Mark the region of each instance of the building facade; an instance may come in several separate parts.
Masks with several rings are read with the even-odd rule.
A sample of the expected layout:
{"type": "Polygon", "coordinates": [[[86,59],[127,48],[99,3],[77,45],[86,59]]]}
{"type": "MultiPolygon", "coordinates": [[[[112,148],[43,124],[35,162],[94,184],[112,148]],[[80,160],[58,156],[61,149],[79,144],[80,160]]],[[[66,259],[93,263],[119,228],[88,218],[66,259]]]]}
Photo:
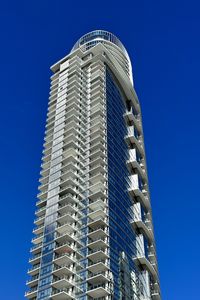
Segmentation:
{"type": "Polygon", "coordinates": [[[107,31],[97,30],[87,34],[78,40],[69,54],[52,66],[51,87],[48,108],[42,166],[36,214],[33,243],[30,261],[31,267],[28,271],[29,279],[27,283],[29,289],[25,295],[28,299],[37,300],[97,299],[102,300],[157,300],[161,299],[154,237],[145,156],[140,105],[133,86],[131,63],[126,50],[117,37],[107,31]]]}

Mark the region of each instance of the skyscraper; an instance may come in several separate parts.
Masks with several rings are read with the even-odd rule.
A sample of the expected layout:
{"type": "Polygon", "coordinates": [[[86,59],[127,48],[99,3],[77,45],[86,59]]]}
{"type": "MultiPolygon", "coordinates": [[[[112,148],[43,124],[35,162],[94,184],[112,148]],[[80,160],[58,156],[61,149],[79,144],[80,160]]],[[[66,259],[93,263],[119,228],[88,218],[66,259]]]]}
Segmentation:
{"type": "Polygon", "coordinates": [[[130,59],[125,48],[116,36],[106,31],[98,30],[88,33],[79,39],[69,54],[52,66],[51,87],[48,108],[42,166],[36,214],[33,243],[30,261],[32,266],[28,271],[30,278],[27,283],[29,287],[26,297],[33,300],[61,300],[74,299],[83,300],[90,299],[107,300],[112,299],[133,300],[161,300],[157,265],[145,155],[140,105],[134,89],[130,59]]]}

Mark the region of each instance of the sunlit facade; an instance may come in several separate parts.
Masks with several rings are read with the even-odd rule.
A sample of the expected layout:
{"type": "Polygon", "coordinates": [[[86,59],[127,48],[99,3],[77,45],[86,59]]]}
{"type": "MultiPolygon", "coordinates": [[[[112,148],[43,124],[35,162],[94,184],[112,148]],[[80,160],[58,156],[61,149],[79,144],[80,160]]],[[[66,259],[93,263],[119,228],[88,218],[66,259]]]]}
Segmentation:
{"type": "Polygon", "coordinates": [[[27,283],[29,289],[25,295],[29,300],[65,300],[69,299],[88,300],[96,299],[101,300],[161,300],[160,290],[148,184],[143,137],[140,105],[134,89],[130,59],[123,45],[113,34],[100,30],[86,34],[78,40],[69,54],[52,66],[51,87],[48,108],[42,166],[36,214],[33,243],[30,261],[31,267],[28,271],[30,277],[27,283]]]}

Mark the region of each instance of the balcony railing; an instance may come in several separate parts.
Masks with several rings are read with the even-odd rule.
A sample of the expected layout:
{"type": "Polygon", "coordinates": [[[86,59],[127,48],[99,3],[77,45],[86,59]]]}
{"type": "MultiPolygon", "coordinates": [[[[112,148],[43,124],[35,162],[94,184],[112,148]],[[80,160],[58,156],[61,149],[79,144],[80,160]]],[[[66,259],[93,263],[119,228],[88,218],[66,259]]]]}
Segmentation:
{"type": "Polygon", "coordinates": [[[54,283],[62,280],[66,280],[67,281],[73,285],[75,284],[75,279],[73,275],[72,276],[68,276],[64,275],[59,277],[54,278],[52,282],[54,283]]]}
{"type": "Polygon", "coordinates": [[[64,299],[66,298],[59,297],[57,298],[56,295],[63,294],[63,297],[65,297],[65,295],[67,300],[68,298],[66,297],[68,296],[70,297],[69,299],[75,299],[75,294],[72,289],[68,288],[64,288],[62,289],[56,289],[52,290],[51,297],[52,295],[52,299],[64,299]]]}
{"type": "Polygon", "coordinates": [[[36,288],[32,288],[24,294],[26,295],[24,296],[27,296],[31,294],[32,293],[36,292],[38,289],[38,287],[34,287],[36,288]]]}
{"type": "Polygon", "coordinates": [[[60,266],[54,266],[53,271],[62,270],[60,269],[67,268],[70,272],[71,273],[77,274],[76,273],[76,268],[72,266],[74,265],[72,264],[64,264],[60,266]]]}
{"type": "Polygon", "coordinates": [[[26,283],[27,285],[32,282],[38,279],[39,277],[39,275],[35,275],[33,276],[29,279],[26,281],[26,283]]]}
{"type": "Polygon", "coordinates": [[[35,255],[29,259],[29,262],[31,262],[40,257],[41,257],[41,253],[35,255]]]}
{"type": "Polygon", "coordinates": [[[98,237],[93,239],[89,238],[88,243],[89,244],[94,243],[98,241],[101,241],[105,243],[108,243],[108,239],[104,237],[98,237]]]}

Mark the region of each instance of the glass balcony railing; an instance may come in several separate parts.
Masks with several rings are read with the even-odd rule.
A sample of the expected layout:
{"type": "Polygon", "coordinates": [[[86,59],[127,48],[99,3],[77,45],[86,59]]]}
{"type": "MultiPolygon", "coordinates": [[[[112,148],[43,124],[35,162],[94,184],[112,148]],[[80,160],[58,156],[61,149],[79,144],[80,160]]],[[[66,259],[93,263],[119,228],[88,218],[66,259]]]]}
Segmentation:
{"type": "MultiPolygon", "coordinates": [[[[53,296],[57,294],[64,293],[65,295],[65,293],[72,297],[74,300],[75,298],[75,294],[72,289],[68,288],[65,288],[61,289],[53,289],[51,295],[53,296]]],[[[58,299],[60,299],[59,297],[58,299]]]]}
{"type": "Polygon", "coordinates": [[[103,275],[103,276],[108,278],[109,276],[109,272],[102,271],[100,272],[96,272],[92,273],[94,272],[89,272],[88,277],[89,278],[91,278],[99,275],[103,275]]]}
{"type": "Polygon", "coordinates": [[[25,293],[25,297],[26,296],[32,293],[37,291],[38,289],[38,287],[33,287],[35,288],[32,288],[28,291],[25,293]]]}
{"type": "Polygon", "coordinates": [[[70,226],[74,231],[78,231],[80,228],[79,227],[74,224],[76,223],[65,222],[61,222],[63,223],[58,223],[57,228],[59,228],[66,225],[70,226]]]}
{"type": "Polygon", "coordinates": [[[29,261],[30,262],[36,259],[37,258],[41,257],[41,253],[40,253],[38,254],[37,254],[30,258],[29,261]]]}
{"type": "Polygon", "coordinates": [[[111,292],[110,288],[108,288],[110,287],[104,284],[94,284],[96,285],[89,286],[88,289],[89,291],[94,290],[100,288],[102,288],[108,292],[108,293],[111,292]]]}
{"type": "Polygon", "coordinates": [[[39,277],[39,275],[35,275],[33,276],[29,279],[28,279],[26,283],[28,284],[29,283],[33,281],[38,279],[39,277]]]}
{"type": "Polygon", "coordinates": [[[106,227],[103,226],[98,226],[94,229],[89,228],[88,234],[93,233],[94,233],[99,230],[101,230],[106,234],[108,234],[108,230],[104,228],[106,227]]]}
{"type": "Polygon", "coordinates": [[[64,275],[63,276],[54,278],[52,282],[55,283],[53,282],[57,282],[61,280],[65,280],[72,284],[75,284],[75,280],[74,276],[70,276],[64,275]]]}
{"type": "Polygon", "coordinates": [[[74,265],[72,264],[64,264],[60,266],[54,266],[53,271],[55,271],[59,270],[63,268],[67,268],[70,272],[75,273],[76,273],[76,268],[72,266],[74,265]]]}
{"type": "Polygon", "coordinates": [[[43,243],[41,243],[43,242],[39,243],[31,247],[31,251],[35,250],[36,249],[41,247],[43,243]]]}
{"type": "Polygon", "coordinates": [[[94,243],[100,241],[98,242],[103,242],[107,244],[108,243],[108,239],[103,237],[98,237],[94,239],[89,238],[91,239],[88,240],[88,244],[94,243]]]}
{"type": "Polygon", "coordinates": [[[107,261],[104,259],[100,259],[96,260],[94,261],[96,262],[90,261],[88,263],[89,268],[91,266],[95,266],[100,263],[103,263],[101,264],[105,265],[106,268],[109,268],[109,264],[108,261],[107,261]]]}
{"type": "Polygon", "coordinates": [[[30,272],[39,268],[40,266],[40,264],[37,264],[32,267],[33,268],[28,269],[28,272],[30,272]]]}
{"type": "Polygon", "coordinates": [[[88,255],[93,254],[98,252],[102,252],[107,255],[109,255],[109,251],[104,248],[100,247],[100,248],[93,249],[89,249],[88,251],[88,255]]]}

